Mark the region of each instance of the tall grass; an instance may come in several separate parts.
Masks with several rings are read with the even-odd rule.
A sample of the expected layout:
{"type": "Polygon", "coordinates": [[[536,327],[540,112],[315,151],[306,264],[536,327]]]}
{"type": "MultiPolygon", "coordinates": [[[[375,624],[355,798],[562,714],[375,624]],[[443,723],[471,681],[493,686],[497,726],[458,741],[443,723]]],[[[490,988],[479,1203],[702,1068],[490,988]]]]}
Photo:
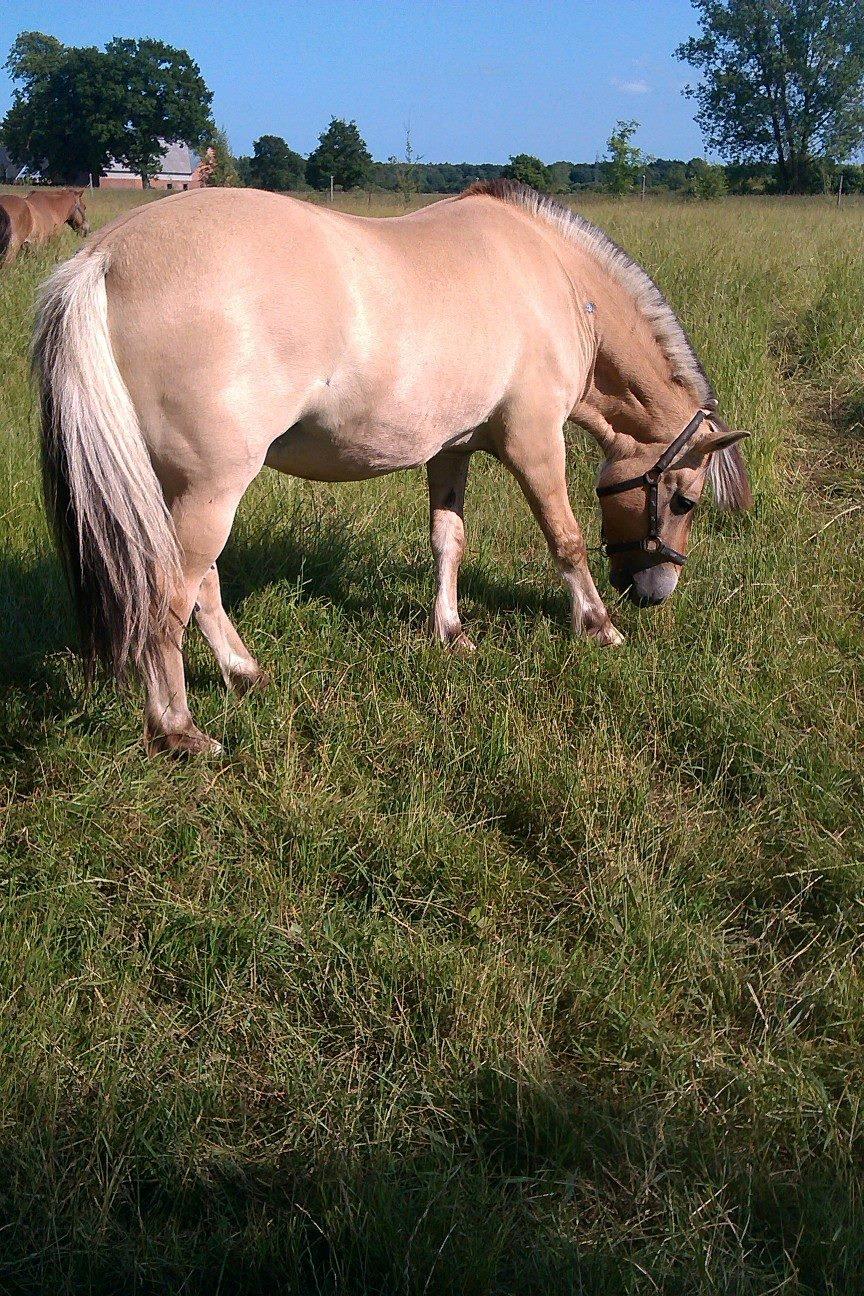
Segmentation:
{"type": "MultiPolygon", "coordinates": [[[[471,464],[463,608],[478,654],[453,661],[425,642],[431,579],[421,473],[339,488],[262,476],[248,494],[221,568],[232,616],[274,680],[270,692],[240,704],[225,696],[200,641],[189,642],[191,693],[197,717],[228,749],[222,763],[179,766],[143,759],[136,700],[106,690],[85,698],[69,648],[66,605],[38,506],[34,410],[24,370],[34,285],[75,240],[19,262],[0,278],[0,637],[6,681],[0,700],[0,976],[4,1005],[0,1049],[0,1289],[19,1292],[576,1293],[858,1293],[864,1268],[862,918],[861,612],[864,304],[862,210],[807,201],[618,205],[594,199],[585,211],[644,262],[684,317],[732,424],[745,427],[758,507],[748,519],[702,514],[692,557],[673,602],[653,614],[616,610],[629,642],[621,652],[596,652],[566,637],[566,607],[525,504],[496,464],[471,464]]],[[[576,511],[596,537],[592,447],[573,429],[571,479],[576,511]]],[[[115,195],[95,195],[97,219],[110,217],[115,195]]]]}

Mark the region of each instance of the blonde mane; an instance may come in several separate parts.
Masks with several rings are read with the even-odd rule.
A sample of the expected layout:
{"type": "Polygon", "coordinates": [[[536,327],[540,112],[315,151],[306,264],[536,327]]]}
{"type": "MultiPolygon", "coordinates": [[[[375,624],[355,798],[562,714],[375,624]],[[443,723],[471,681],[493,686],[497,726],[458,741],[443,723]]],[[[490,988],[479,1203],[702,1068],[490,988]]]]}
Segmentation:
{"type": "Polygon", "coordinates": [[[513,180],[478,181],[463,192],[461,198],[482,194],[516,205],[553,227],[566,238],[579,245],[630,294],[637,307],[649,323],[656,340],[670,364],[674,378],[690,386],[704,408],[716,408],[717,399],[684,327],[650,275],[603,231],[560,201],[513,180]]]}

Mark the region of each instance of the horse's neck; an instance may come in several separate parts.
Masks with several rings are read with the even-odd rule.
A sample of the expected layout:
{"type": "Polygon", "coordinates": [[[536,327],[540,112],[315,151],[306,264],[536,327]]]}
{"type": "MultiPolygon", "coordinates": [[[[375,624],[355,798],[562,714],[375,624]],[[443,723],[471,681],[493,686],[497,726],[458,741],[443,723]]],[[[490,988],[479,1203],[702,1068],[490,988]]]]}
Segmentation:
{"type": "Polygon", "coordinates": [[[597,353],[591,383],[586,397],[617,435],[624,435],[644,444],[673,439],[688,420],[700,402],[697,396],[674,380],[672,366],[649,321],[628,290],[606,272],[596,286],[597,353]]]}
{"type": "Polygon", "coordinates": [[[70,195],[62,192],[29,195],[28,199],[36,208],[45,219],[60,224],[66,221],[71,214],[74,206],[70,195]]]}

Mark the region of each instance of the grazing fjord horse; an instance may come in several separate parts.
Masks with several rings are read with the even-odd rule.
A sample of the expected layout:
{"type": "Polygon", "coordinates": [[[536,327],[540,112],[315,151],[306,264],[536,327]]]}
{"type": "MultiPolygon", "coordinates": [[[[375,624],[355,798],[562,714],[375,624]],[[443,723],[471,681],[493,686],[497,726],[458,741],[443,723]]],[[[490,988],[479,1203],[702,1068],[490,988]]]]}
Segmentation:
{"type": "Polygon", "coordinates": [[[229,685],[241,692],[260,681],[261,671],[222,608],[217,564],[243,493],[263,466],[311,480],[348,481],[426,465],[437,586],[430,627],[445,645],[470,649],[457,608],[457,576],[464,549],[463,504],[470,454],[486,450],[516,475],[572,597],[572,629],[603,646],[621,643],[589,571],[584,538],[567,499],[563,423],[572,418],[594,435],[603,455],[598,484],[612,584],[641,604],[663,601],[677,585],[695,507],[707,476],[722,506],[746,507],[750,496],[738,439],[715,414],[716,399],[681,325],[647,274],[599,230],[556,202],[518,184],[498,181],[396,219],[363,219],[263,191],[203,189],[138,208],[105,228],[45,283],[39,304],[32,358],[41,396],[45,499],[77,605],[85,656],[121,675],[131,665],[141,673],[146,691],[145,730],[149,750],[192,753],[219,748],[194,725],[187,703],[181,641],[193,613],[229,685]]]}
{"type": "Polygon", "coordinates": [[[47,242],[65,223],[83,236],[89,235],[90,227],[86,217],[86,205],[83,197],[84,189],[46,189],[31,190],[25,197],[14,194],[0,194],[0,265],[11,263],[23,247],[35,246],[47,242]]]}

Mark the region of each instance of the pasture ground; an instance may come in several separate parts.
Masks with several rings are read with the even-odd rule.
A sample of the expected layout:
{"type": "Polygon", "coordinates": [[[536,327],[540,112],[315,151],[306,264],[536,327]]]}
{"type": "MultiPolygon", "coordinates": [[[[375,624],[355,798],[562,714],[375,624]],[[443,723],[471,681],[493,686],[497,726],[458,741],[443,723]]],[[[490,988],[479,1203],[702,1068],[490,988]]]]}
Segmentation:
{"type": "MultiPolygon", "coordinates": [[[[424,638],[432,585],[422,473],[340,488],[262,476],[249,492],[221,566],[232,616],[274,681],[268,693],[239,703],[224,694],[199,637],[189,640],[191,698],[198,721],[226,745],[222,761],[181,766],[143,758],[137,699],[105,688],[85,697],[72,654],[69,612],[38,504],[35,415],[25,359],[34,286],[75,244],[72,234],[0,276],[0,995],[0,1288],[3,1292],[384,1294],[859,1293],[864,1265],[864,1067],[861,621],[864,560],[864,206],[744,199],[692,206],[591,201],[582,206],[651,270],[691,330],[730,423],[755,432],[748,448],[758,506],[748,519],[702,510],[692,557],[673,602],[652,614],[618,608],[626,648],[599,652],[568,638],[566,604],[529,511],[499,466],[475,459],[469,481],[463,611],[478,654],[450,660],[424,638]]],[[[573,429],[571,482],[577,512],[597,540],[593,447],[573,429]]],[[[90,207],[96,225],[142,195],[96,194],[90,207]]]]}

